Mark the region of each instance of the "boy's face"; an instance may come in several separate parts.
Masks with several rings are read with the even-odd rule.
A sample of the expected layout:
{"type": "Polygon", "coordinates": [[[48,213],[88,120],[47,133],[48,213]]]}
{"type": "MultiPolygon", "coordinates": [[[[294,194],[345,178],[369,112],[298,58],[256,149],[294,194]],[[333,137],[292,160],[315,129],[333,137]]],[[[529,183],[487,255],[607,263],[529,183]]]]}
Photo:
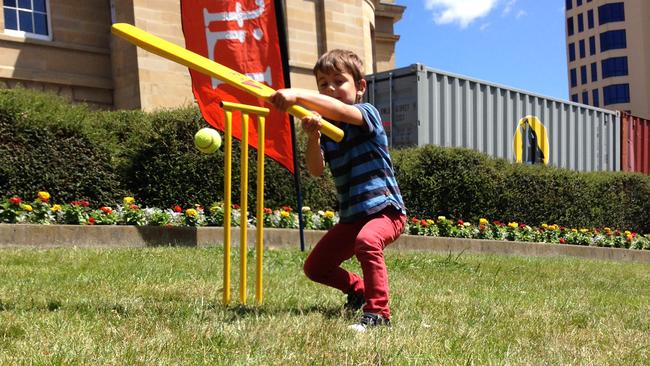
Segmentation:
{"type": "Polygon", "coordinates": [[[362,79],[357,85],[354,81],[353,76],[347,72],[341,72],[335,71],[328,73],[317,71],[316,74],[318,89],[321,94],[327,95],[347,104],[356,104],[365,90],[366,81],[362,79]]]}

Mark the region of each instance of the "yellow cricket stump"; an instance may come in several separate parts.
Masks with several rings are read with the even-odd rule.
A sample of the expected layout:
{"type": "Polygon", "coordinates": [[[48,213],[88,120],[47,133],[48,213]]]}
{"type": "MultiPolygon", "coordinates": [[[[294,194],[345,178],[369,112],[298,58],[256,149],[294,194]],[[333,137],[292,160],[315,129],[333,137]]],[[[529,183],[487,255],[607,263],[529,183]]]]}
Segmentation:
{"type": "Polygon", "coordinates": [[[225,125],[224,168],[224,277],[224,290],[223,301],[226,306],[230,303],[230,273],[231,219],[231,186],[232,152],[232,111],[236,110],[242,112],[241,161],[240,181],[241,187],[240,205],[241,209],[240,230],[240,277],[239,296],[241,305],[246,305],[247,281],[247,220],[248,204],[247,200],[248,190],[248,126],[250,114],[256,114],[258,122],[258,138],[257,177],[256,182],[257,186],[256,225],[256,279],[255,296],[257,305],[261,305],[263,301],[263,251],[264,247],[263,240],[264,180],[264,140],[265,117],[269,114],[269,109],[260,107],[228,102],[223,101],[220,105],[224,108],[226,118],[225,125]]]}

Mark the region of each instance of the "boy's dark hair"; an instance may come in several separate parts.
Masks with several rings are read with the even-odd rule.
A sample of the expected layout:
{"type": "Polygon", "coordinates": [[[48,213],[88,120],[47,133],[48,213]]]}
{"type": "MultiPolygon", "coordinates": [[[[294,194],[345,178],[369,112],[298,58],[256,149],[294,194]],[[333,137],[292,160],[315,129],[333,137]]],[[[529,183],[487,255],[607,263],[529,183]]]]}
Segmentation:
{"type": "Polygon", "coordinates": [[[346,72],[351,74],[355,83],[359,83],[362,78],[363,80],[364,72],[363,62],[358,55],[351,51],[339,49],[334,49],[327,52],[320,57],[314,67],[313,72],[316,77],[317,70],[324,73],[339,72],[346,72]]]}

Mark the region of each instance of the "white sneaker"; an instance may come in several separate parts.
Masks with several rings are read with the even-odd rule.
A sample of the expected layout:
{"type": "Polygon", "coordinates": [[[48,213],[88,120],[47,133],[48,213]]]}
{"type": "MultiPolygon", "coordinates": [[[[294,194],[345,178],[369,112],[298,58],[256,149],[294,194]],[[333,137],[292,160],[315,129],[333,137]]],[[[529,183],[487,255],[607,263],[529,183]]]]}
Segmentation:
{"type": "Polygon", "coordinates": [[[364,313],[360,319],[358,323],[348,326],[348,330],[349,329],[356,331],[360,333],[366,332],[367,328],[379,326],[381,325],[390,326],[390,320],[382,317],[381,315],[372,313],[364,313]]]}

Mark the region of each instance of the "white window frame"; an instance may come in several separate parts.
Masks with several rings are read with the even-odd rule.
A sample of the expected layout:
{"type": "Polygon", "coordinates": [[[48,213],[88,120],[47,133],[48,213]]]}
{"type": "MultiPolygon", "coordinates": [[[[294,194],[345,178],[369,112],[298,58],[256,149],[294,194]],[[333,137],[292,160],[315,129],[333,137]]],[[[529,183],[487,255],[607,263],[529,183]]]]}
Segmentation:
{"type": "MultiPolygon", "coordinates": [[[[27,39],[25,38],[52,41],[52,34],[50,4],[50,0],[45,0],[45,12],[47,19],[47,29],[48,35],[44,35],[36,33],[28,32],[17,30],[4,28],[4,34],[15,37],[20,38],[27,39]]],[[[34,12],[33,0],[30,0],[31,4],[31,13],[35,13],[34,12]]],[[[8,7],[3,4],[3,15],[8,7]]],[[[18,5],[18,0],[16,0],[16,8],[11,9],[22,9],[17,7],[18,5]]]]}

